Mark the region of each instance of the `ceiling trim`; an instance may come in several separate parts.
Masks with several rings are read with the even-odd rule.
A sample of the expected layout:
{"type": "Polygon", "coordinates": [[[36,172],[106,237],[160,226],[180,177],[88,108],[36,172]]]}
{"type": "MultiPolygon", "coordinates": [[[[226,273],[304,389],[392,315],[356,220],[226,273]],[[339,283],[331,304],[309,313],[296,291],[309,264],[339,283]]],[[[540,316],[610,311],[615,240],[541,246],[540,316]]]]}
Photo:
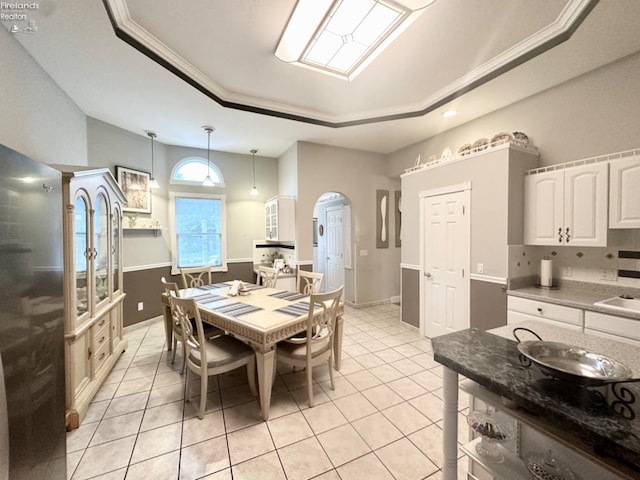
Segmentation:
{"type": "Polygon", "coordinates": [[[223,107],[305,123],[334,128],[341,128],[423,116],[433,111],[568,40],[578,28],[600,0],[572,0],[568,3],[555,21],[518,44],[505,51],[424,100],[421,105],[405,105],[403,112],[371,114],[362,118],[346,120],[331,119],[319,113],[307,110],[294,113],[292,107],[246,96],[240,96],[221,87],[146,30],[131,18],[125,0],[102,0],[116,37],[120,39],[175,75],[223,107]]]}

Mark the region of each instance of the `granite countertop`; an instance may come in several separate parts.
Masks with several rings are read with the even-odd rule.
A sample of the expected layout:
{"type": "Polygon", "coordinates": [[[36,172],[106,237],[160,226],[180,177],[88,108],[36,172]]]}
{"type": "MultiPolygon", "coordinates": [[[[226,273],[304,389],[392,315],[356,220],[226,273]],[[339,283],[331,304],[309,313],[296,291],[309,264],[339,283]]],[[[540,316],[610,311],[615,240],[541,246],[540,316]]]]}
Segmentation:
{"type": "MultiPolygon", "coordinates": [[[[588,389],[543,376],[535,365],[526,368],[521,364],[516,342],[512,339],[513,326],[505,326],[486,332],[475,329],[469,329],[433,338],[432,343],[435,361],[478,383],[490,391],[513,401],[516,405],[541,419],[541,423],[545,422],[574,436],[594,454],[610,456],[622,469],[640,471],[640,383],[627,383],[623,386],[636,397],[632,407],[638,416],[630,415],[626,418],[616,413],[607,405],[598,406],[587,400],[593,396],[593,388],[588,389]]],[[[625,364],[632,369],[635,378],[640,378],[640,348],[635,346],[596,337],[539,322],[528,321],[518,325],[529,328],[544,338],[551,338],[555,341],[575,345],[610,356],[625,364]]],[[[608,397],[614,396],[613,390],[611,386],[594,389],[601,392],[608,391],[608,397]]],[[[522,335],[522,339],[535,339],[522,335]]],[[[617,390],[622,390],[622,385],[618,384],[617,390]]]]}
{"type": "MultiPolygon", "coordinates": [[[[615,308],[604,306],[594,305],[594,303],[623,294],[618,290],[592,291],[566,287],[561,287],[556,289],[540,288],[531,286],[520,288],[507,290],[507,294],[514,296],[536,300],[588,310],[597,312],[640,320],[640,312],[625,311],[615,308]]],[[[640,293],[635,289],[628,289],[633,297],[640,297],[640,293]]]]}

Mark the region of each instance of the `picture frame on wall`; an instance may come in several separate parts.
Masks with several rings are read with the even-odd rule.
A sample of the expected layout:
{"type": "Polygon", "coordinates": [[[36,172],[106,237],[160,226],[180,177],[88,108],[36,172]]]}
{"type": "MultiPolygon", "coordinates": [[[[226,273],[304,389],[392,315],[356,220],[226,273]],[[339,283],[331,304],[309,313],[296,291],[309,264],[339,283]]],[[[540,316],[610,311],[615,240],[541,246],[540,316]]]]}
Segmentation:
{"type": "Polygon", "coordinates": [[[126,206],[122,208],[124,212],[147,213],[151,213],[151,206],[150,173],[122,166],[116,166],[116,179],[126,198],[126,206]]]}

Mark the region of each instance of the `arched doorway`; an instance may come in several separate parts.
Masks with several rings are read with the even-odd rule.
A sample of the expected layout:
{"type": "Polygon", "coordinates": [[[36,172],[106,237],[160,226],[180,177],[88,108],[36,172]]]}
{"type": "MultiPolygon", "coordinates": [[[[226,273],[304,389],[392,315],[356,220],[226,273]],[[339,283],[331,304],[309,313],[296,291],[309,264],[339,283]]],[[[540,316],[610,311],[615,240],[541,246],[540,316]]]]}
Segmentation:
{"type": "Polygon", "coordinates": [[[327,292],[345,284],[345,269],[351,269],[351,205],[349,199],[340,193],[336,192],[326,192],[319,197],[314,207],[313,218],[313,271],[324,273],[322,289],[327,292]]]}

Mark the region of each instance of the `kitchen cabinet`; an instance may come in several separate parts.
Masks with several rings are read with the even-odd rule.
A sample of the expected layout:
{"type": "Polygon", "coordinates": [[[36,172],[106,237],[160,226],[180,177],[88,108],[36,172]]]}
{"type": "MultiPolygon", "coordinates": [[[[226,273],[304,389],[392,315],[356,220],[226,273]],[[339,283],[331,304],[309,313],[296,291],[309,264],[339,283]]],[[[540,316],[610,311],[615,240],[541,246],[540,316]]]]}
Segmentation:
{"type": "Polygon", "coordinates": [[[294,197],[280,196],[276,196],[265,203],[265,239],[276,241],[295,241],[295,201],[294,197]]]}
{"type": "Polygon", "coordinates": [[[608,189],[608,163],[602,162],[565,167],[557,166],[550,170],[538,169],[527,172],[524,181],[525,202],[524,244],[536,245],[606,246],[607,239],[608,189]]]}
{"type": "Polygon", "coordinates": [[[624,228],[640,228],[640,154],[623,160],[614,160],[610,162],[609,205],[609,228],[615,229],[624,228]]]}
{"type": "Polygon", "coordinates": [[[635,345],[640,347],[640,320],[633,319],[597,312],[585,311],[585,320],[584,331],[585,333],[635,345]]]}
{"type": "Polygon", "coordinates": [[[510,325],[528,320],[533,320],[578,331],[582,331],[584,322],[584,311],[581,309],[513,296],[508,296],[507,301],[507,324],[510,325]]]}
{"type": "Polygon", "coordinates": [[[127,343],[123,336],[123,275],[121,266],[122,252],[122,209],[126,198],[108,169],[88,169],[80,167],[59,167],[63,181],[63,221],[65,313],[66,416],[68,429],[77,427],[86,413],[91,401],[122,352],[126,349],[127,343]]]}

